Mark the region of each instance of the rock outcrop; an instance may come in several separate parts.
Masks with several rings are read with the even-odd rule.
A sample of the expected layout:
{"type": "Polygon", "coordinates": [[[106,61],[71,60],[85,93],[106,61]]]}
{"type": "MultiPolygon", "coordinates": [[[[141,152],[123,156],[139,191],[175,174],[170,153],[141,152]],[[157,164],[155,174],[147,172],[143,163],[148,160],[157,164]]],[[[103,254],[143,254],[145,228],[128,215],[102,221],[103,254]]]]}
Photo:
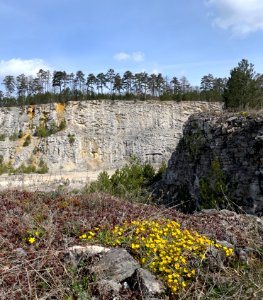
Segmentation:
{"type": "Polygon", "coordinates": [[[218,103],[193,102],[137,101],[120,101],[102,100],[100,101],[89,101],[61,103],[20,107],[0,108],[0,155],[5,163],[9,163],[16,168],[22,164],[33,164],[38,165],[41,160],[48,165],[49,173],[58,173],[70,171],[92,171],[117,168],[123,165],[129,156],[133,154],[148,162],[159,165],[163,160],[168,160],[181,137],[183,125],[191,114],[204,111],[222,111],[222,104],[218,103]],[[55,128],[56,133],[43,137],[39,137],[44,126],[50,134],[55,128]]]}
{"type": "Polygon", "coordinates": [[[257,215],[263,215],[263,118],[259,116],[247,116],[243,113],[238,115],[226,115],[220,116],[205,114],[200,114],[192,116],[186,124],[184,130],[183,136],[171,157],[168,168],[162,181],[155,186],[156,195],[161,203],[171,206],[175,205],[185,211],[193,211],[202,208],[208,208],[215,207],[220,209],[225,208],[257,215]]]}
{"type": "Polygon", "coordinates": [[[118,248],[110,248],[94,245],[89,245],[85,246],[74,246],[68,249],[64,258],[70,258],[71,263],[77,268],[85,268],[88,270],[86,276],[90,276],[97,279],[91,284],[93,292],[96,295],[94,299],[114,299],[118,300],[127,299],[124,295],[128,293],[131,295],[133,292],[140,295],[139,299],[163,299],[166,290],[164,284],[155,277],[152,273],[145,269],[141,268],[137,261],[124,249],[118,248]]]}

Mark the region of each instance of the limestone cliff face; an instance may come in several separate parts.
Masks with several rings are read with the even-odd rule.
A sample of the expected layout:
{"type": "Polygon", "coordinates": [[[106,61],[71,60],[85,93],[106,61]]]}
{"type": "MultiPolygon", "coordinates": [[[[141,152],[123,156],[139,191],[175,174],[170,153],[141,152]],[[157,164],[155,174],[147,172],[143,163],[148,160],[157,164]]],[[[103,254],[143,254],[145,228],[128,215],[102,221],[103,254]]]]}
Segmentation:
{"type": "Polygon", "coordinates": [[[41,159],[47,163],[50,172],[99,170],[119,167],[124,164],[128,157],[133,154],[148,162],[158,164],[163,160],[168,160],[175,148],[182,134],[182,128],[189,116],[196,112],[209,111],[221,111],[223,105],[218,103],[186,102],[177,103],[173,102],[147,101],[117,101],[106,100],[102,101],[71,102],[64,104],[59,103],[24,107],[0,108],[0,134],[5,134],[5,139],[0,142],[0,153],[3,157],[5,163],[11,163],[14,167],[29,163],[37,164],[41,159]],[[65,120],[66,128],[50,136],[41,138],[36,135],[37,127],[44,126],[49,129],[55,126],[59,126],[65,120]],[[29,145],[25,146],[25,141],[29,135],[31,139],[29,145]],[[19,135],[18,140],[12,140],[13,135],[19,135]]]}
{"type": "Polygon", "coordinates": [[[163,196],[161,202],[167,205],[176,205],[184,210],[192,211],[199,208],[208,208],[212,206],[220,208],[228,208],[253,214],[263,215],[263,117],[247,117],[240,115],[232,115],[214,116],[206,114],[201,114],[197,115],[193,115],[185,125],[183,137],[171,157],[168,168],[163,179],[156,187],[157,195],[163,196]]]}

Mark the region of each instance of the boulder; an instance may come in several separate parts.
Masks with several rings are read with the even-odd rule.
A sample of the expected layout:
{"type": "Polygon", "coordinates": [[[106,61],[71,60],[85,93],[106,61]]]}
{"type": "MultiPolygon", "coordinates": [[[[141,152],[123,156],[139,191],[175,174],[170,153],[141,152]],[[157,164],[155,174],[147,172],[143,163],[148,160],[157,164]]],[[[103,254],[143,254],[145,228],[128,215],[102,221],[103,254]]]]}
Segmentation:
{"type": "Polygon", "coordinates": [[[131,277],[140,266],[133,258],[125,249],[112,249],[106,252],[99,261],[96,262],[91,268],[91,272],[97,275],[96,276],[97,280],[111,280],[117,282],[121,282],[131,277]]]}
{"type": "Polygon", "coordinates": [[[157,279],[151,272],[145,269],[141,268],[140,268],[138,269],[137,269],[133,277],[133,280],[137,287],[142,293],[144,295],[149,299],[154,299],[153,297],[164,294],[165,290],[165,288],[162,282],[158,280],[157,279]]]}
{"type": "Polygon", "coordinates": [[[94,278],[94,282],[91,284],[95,299],[110,299],[121,300],[126,299],[124,295],[126,294],[133,295],[139,295],[146,300],[162,299],[162,295],[165,291],[164,285],[150,272],[142,268],[138,262],[124,249],[118,248],[109,248],[96,245],[87,245],[85,246],[75,246],[71,247],[66,251],[65,256],[66,259],[77,268],[82,268],[86,264],[85,268],[88,272],[87,276],[94,278]]]}

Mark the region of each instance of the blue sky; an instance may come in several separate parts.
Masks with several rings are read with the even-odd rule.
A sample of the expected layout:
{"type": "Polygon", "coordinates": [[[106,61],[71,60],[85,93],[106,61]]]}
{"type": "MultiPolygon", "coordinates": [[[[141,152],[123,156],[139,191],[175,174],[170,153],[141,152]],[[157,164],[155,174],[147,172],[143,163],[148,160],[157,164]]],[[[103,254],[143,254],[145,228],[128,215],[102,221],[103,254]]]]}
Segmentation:
{"type": "Polygon", "coordinates": [[[228,77],[230,69],[236,66],[241,59],[245,58],[255,65],[255,70],[263,74],[263,0],[135,0],[131,1],[123,0],[41,0],[0,0],[0,76],[26,74],[35,74],[40,68],[54,70],[64,70],[68,72],[74,72],[81,70],[87,75],[91,73],[106,72],[110,67],[121,74],[127,70],[134,72],[146,71],[150,73],[159,72],[170,77],[179,77],[186,76],[192,85],[199,85],[201,77],[210,73],[217,77],[228,77]]]}

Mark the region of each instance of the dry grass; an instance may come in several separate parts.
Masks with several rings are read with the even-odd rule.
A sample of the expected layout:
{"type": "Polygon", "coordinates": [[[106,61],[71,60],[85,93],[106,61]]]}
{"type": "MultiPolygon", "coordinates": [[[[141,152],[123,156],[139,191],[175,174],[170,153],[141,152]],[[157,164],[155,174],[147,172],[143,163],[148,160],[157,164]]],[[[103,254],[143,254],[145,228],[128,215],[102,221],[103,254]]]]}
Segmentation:
{"type": "MultiPolygon", "coordinates": [[[[0,288],[0,300],[37,299],[78,299],[77,295],[85,290],[88,299],[88,294],[93,291],[85,269],[79,270],[74,269],[64,258],[65,249],[76,244],[80,244],[79,235],[86,231],[99,225],[110,227],[121,224],[125,220],[167,217],[178,221],[183,228],[192,228],[210,238],[220,240],[227,240],[238,246],[238,250],[245,248],[249,249],[248,262],[238,262],[237,258],[229,262],[228,266],[216,272],[212,272],[205,269],[200,270],[199,274],[192,286],[178,297],[184,299],[263,299],[263,264],[262,255],[263,249],[262,232],[254,218],[247,216],[239,216],[233,213],[219,213],[187,215],[180,213],[173,209],[167,209],[150,205],[127,202],[102,193],[86,194],[77,194],[53,192],[49,193],[8,191],[0,193],[0,288]],[[41,233],[36,243],[30,245],[25,239],[28,235],[36,230],[41,233]]],[[[126,291],[122,299],[141,299],[139,295],[126,291]]]]}

